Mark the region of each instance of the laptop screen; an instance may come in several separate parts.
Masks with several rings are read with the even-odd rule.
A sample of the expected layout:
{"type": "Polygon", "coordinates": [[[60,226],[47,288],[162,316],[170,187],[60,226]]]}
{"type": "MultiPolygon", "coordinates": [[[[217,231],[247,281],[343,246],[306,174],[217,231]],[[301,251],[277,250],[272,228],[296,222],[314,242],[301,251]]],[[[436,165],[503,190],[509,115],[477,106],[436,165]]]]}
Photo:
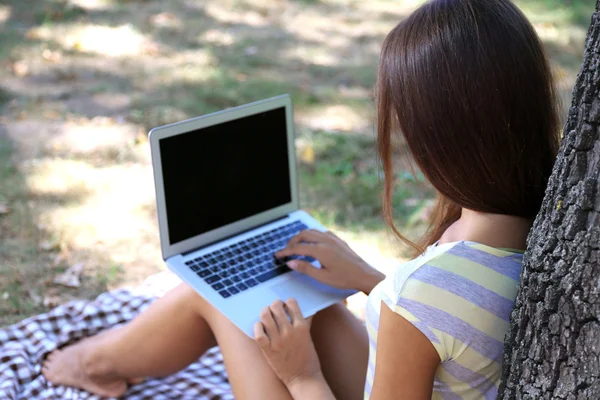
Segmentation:
{"type": "Polygon", "coordinates": [[[174,244],[223,226],[291,202],[291,192],[285,107],[271,110],[159,140],[170,245],[174,244]]]}

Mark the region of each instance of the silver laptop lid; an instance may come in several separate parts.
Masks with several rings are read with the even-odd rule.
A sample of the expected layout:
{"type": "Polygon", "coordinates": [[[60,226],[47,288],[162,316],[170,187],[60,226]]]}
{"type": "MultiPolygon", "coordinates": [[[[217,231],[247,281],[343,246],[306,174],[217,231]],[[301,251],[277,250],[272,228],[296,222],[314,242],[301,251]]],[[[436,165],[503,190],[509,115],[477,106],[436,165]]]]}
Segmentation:
{"type": "Polygon", "coordinates": [[[287,94],[181,122],[152,129],[149,135],[154,173],[162,254],[164,259],[186,252],[284,216],[299,208],[295,154],[293,116],[291,99],[287,94]]]}

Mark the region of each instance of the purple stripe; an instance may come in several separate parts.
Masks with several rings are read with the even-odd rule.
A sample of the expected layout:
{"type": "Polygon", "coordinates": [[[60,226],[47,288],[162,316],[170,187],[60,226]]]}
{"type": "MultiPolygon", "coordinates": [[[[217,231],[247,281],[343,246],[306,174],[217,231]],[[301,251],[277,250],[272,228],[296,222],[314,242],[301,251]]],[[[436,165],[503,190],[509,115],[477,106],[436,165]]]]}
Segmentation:
{"type": "Polygon", "coordinates": [[[366,316],[367,321],[376,331],[378,330],[379,322],[380,317],[379,316],[378,312],[374,308],[372,304],[371,305],[371,300],[370,298],[367,302],[365,313],[365,318],[366,316]]]}
{"type": "MultiPolygon", "coordinates": [[[[372,387],[367,378],[365,386],[365,391],[370,398],[371,390],[372,392],[372,387]]],[[[374,365],[373,368],[374,370],[374,365]]]]}
{"type": "Polygon", "coordinates": [[[463,382],[468,383],[470,387],[478,390],[483,395],[486,400],[495,400],[497,397],[498,391],[494,382],[482,375],[472,371],[466,368],[454,361],[450,361],[443,364],[442,365],[447,372],[455,378],[463,382]]]}
{"type": "MultiPolygon", "coordinates": [[[[367,321],[378,331],[379,325],[380,315],[376,313],[370,301],[367,302],[366,313],[365,311],[367,321]]],[[[425,322],[419,321],[409,321],[427,337],[431,342],[436,343],[440,343],[438,339],[435,335],[429,328],[425,322]]],[[[375,345],[375,341],[373,340],[370,342],[375,345]]],[[[389,304],[383,300],[389,308],[389,304]]],[[[405,317],[399,316],[403,318],[405,317]]]]}
{"type": "Polygon", "coordinates": [[[426,336],[432,343],[436,343],[438,344],[440,343],[438,339],[435,335],[429,328],[425,322],[421,321],[409,321],[426,336]]]}
{"type": "Polygon", "coordinates": [[[430,327],[444,332],[461,341],[475,350],[492,360],[500,360],[503,352],[503,342],[499,341],[474,327],[461,319],[439,309],[411,300],[402,298],[398,300],[398,304],[406,309],[430,327]]]}
{"type": "Polygon", "coordinates": [[[461,297],[467,301],[476,305],[498,317],[510,323],[510,314],[513,308],[514,302],[472,281],[461,276],[430,265],[424,265],[409,277],[411,278],[432,285],[461,297]]]}
{"type": "Polygon", "coordinates": [[[505,276],[518,282],[520,277],[522,262],[510,258],[497,256],[461,243],[461,245],[454,246],[446,253],[464,258],[493,270],[505,276]]]}
{"type": "MultiPolygon", "coordinates": [[[[379,320],[379,316],[371,304],[369,299],[366,306],[365,315],[367,322],[367,324],[372,326],[376,333],[378,330],[379,320]]],[[[369,334],[369,343],[371,348],[376,349],[376,337],[373,337],[373,335],[369,334]]]]}
{"type": "Polygon", "coordinates": [[[463,400],[461,396],[453,392],[452,391],[449,385],[444,382],[440,381],[436,379],[434,383],[433,391],[439,393],[444,400],[463,400]]]}

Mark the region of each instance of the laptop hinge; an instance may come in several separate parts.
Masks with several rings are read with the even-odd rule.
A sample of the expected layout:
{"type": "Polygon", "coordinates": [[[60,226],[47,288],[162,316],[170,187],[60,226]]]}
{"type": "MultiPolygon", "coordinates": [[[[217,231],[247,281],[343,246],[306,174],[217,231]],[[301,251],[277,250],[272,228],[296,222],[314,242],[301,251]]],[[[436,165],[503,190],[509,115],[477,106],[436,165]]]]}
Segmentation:
{"type": "Polygon", "coordinates": [[[182,256],[185,256],[189,254],[210,246],[214,244],[228,239],[239,235],[244,233],[255,229],[272,223],[287,218],[290,214],[274,219],[267,222],[261,225],[255,226],[250,228],[225,237],[221,238],[217,240],[203,245],[185,252],[181,253],[182,256]]]}

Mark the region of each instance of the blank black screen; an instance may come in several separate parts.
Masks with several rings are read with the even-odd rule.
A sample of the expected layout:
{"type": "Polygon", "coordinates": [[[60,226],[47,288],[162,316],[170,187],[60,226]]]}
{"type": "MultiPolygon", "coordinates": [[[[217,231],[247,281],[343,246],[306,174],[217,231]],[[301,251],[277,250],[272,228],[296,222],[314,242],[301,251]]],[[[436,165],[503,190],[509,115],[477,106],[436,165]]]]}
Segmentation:
{"type": "Polygon", "coordinates": [[[277,109],[159,140],[170,244],[174,244],[217,228],[291,202],[291,196],[285,107],[277,109]]]}

